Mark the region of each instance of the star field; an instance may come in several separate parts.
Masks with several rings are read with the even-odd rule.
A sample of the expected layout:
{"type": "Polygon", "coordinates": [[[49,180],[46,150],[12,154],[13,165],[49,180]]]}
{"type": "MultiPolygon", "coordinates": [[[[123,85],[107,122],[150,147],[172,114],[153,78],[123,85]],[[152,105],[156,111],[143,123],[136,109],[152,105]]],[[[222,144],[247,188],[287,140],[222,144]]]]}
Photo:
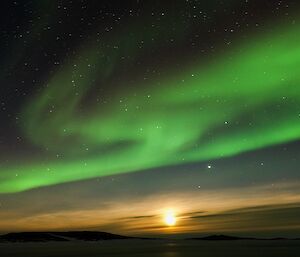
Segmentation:
{"type": "MultiPolygon", "coordinates": [[[[90,203],[94,208],[94,201],[103,195],[103,202],[114,202],[114,208],[120,208],[127,214],[126,208],[115,198],[111,199],[105,192],[104,187],[110,192],[121,190],[127,202],[136,202],[137,195],[158,197],[159,193],[183,194],[182,199],[200,199],[209,204],[210,190],[223,191],[228,199],[242,190],[242,195],[254,202],[247,188],[252,187],[259,191],[260,205],[297,205],[299,193],[295,185],[299,182],[298,167],[300,148],[300,75],[298,68],[300,59],[299,8],[297,1],[217,0],[209,1],[186,0],[166,1],[60,1],[37,1],[6,1],[2,3],[0,32],[1,36],[0,103],[0,216],[6,205],[15,208],[11,201],[13,195],[23,198],[40,189],[45,196],[54,194],[52,189],[83,191],[78,197],[80,202],[88,201],[83,195],[94,195],[90,203]],[[278,200],[270,196],[268,190],[279,194],[278,200]],[[150,186],[146,183],[155,176],[150,186]]],[[[226,212],[237,207],[236,203],[231,202],[221,210],[211,207],[210,211],[226,212]]],[[[179,202],[185,213],[197,211],[179,202]]],[[[168,201],[173,203],[173,198],[167,196],[168,201]]],[[[146,215],[158,215],[149,211],[146,215]]]]}

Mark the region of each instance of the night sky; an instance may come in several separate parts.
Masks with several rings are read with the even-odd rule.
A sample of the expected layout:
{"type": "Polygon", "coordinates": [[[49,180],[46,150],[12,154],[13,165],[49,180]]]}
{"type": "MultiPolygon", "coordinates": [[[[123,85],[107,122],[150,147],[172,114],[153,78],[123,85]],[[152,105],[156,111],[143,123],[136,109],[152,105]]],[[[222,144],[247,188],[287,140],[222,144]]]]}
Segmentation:
{"type": "Polygon", "coordinates": [[[175,0],[169,1],[125,0],[84,0],[62,1],[53,0],[13,1],[1,1],[0,43],[0,233],[16,231],[67,230],[98,230],[128,235],[159,236],[179,236],[223,233],[235,235],[300,237],[300,1],[242,0],[175,0]],[[176,226],[166,226],[163,219],[167,212],[175,213],[176,226]]]}

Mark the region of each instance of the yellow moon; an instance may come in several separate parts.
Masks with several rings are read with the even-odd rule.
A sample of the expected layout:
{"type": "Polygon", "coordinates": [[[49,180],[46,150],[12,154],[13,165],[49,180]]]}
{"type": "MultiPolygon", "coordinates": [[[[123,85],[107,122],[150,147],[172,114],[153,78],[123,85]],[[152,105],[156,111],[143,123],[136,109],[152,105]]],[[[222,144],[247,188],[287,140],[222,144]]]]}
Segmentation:
{"type": "Polygon", "coordinates": [[[170,226],[174,226],[176,223],[176,216],[174,212],[170,210],[166,212],[164,216],[164,221],[166,225],[170,226]]]}

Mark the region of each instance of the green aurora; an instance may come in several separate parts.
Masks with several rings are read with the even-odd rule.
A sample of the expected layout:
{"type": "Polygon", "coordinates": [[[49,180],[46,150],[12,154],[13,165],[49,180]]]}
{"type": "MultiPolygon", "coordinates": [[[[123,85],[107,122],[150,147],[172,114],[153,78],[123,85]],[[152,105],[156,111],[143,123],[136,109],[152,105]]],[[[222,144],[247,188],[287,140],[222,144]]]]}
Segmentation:
{"type": "MultiPolygon", "coordinates": [[[[141,79],[128,86],[128,90],[119,90],[110,101],[90,102],[88,108],[81,109],[82,102],[86,102],[96,85],[95,80],[105,83],[107,78],[116,75],[114,70],[123,53],[137,57],[136,44],[140,39],[128,39],[125,34],[118,37],[118,42],[122,47],[115,52],[107,52],[104,46],[96,46],[87,43],[73,61],[68,60],[62,69],[57,71],[44,88],[31,98],[21,112],[21,127],[28,140],[38,147],[54,154],[59,152],[62,157],[42,160],[16,161],[14,166],[0,166],[0,193],[12,193],[43,186],[103,176],[187,163],[205,161],[233,156],[258,149],[296,140],[300,138],[300,71],[300,36],[298,27],[293,24],[278,24],[272,33],[253,35],[251,40],[243,41],[221,54],[207,65],[199,58],[199,62],[192,62],[183,70],[169,68],[163,77],[155,77],[145,80],[141,79]]],[[[183,32],[177,39],[185,38],[183,32]]],[[[144,51],[154,46],[149,44],[144,51]]],[[[128,80],[120,83],[129,84],[128,80]]],[[[109,39],[112,43],[117,39],[109,39]]]]}

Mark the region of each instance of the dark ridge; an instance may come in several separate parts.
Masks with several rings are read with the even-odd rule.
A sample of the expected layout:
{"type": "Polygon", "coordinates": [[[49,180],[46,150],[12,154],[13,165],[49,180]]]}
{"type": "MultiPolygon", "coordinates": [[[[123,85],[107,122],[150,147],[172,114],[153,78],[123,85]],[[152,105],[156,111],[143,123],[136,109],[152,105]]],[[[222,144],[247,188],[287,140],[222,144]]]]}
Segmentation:
{"type": "Polygon", "coordinates": [[[208,236],[199,238],[190,238],[188,239],[195,240],[208,240],[217,241],[222,240],[220,241],[227,240],[240,240],[251,239],[253,238],[248,238],[238,237],[222,235],[210,235],[212,236],[208,236]]]}
{"type": "Polygon", "coordinates": [[[72,241],[76,240],[85,241],[98,241],[102,240],[131,239],[146,239],[144,238],[130,237],[119,235],[104,232],[82,231],[72,231],[70,232],[29,232],[13,233],[9,233],[5,235],[0,236],[0,242],[37,242],[60,241],[72,241]]]}
{"type": "Polygon", "coordinates": [[[103,232],[85,231],[73,231],[71,232],[56,232],[52,233],[53,235],[60,236],[65,238],[69,238],[78,240],[89,241],[109,240],[118,239],[129,239],[133,237],[130,237],[103,232]]]}
{"type": "Polygon", "coordinates": [[[68,241],[67,239],[61,238],[54,235],[50,233],[44,232],[23,232],[19,233],[11,233],[4,235],[0,236],[0,241],[15,242],[39,242],[58,241],[68,241]]]}
{"type": "Polygon", "coordinates": [[[260,238],[242,237],[229,236],[225,235],[210,235],[212,236],[203,237],[191,238],[186,239],[189,240],[199,240],[216,241],[224,241],[244,240],[287,240],[287,238],[283,238],[279,237],[275,238],[262,239],[260,238]]]}
{"type": "Polygon", "coordinates": [[[277,238],[272,238],[269,240],[287,240],[287,238],[279,237],[275,237],[277,238]]]}

